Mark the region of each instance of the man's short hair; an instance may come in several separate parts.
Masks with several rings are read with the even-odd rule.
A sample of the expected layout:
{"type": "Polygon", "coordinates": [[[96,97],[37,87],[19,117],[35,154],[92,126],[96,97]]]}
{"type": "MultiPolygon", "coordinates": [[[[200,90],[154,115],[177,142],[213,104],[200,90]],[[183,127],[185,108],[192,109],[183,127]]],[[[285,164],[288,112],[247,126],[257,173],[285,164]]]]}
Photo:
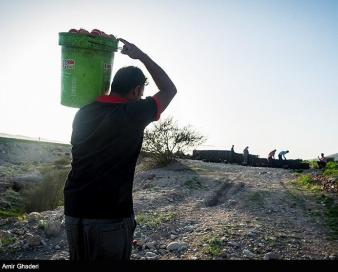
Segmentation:
{"type": "Polygon", "coordinates": [[[143,86],[147,84],[147,79],[143,73],[142,70],[137,67],[133,66],[129,66],[121,68],[117,71],[113,79],[111,86],[111,91],[119,94],[122,96],[127,96],[130,91],[131,90],[138,86],[143,86]]]}

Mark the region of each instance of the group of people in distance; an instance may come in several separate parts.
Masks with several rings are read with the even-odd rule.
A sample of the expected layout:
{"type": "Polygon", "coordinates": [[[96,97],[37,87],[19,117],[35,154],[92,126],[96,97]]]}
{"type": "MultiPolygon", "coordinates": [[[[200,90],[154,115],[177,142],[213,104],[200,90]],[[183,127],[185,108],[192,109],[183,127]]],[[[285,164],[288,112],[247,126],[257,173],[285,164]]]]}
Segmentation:
{"type": "MultiPolygon", "coordinates": [[[[246,146],[243,151],[243,165],[247,165],[248,164],[249,152],[248,148],[250,147],[246,146]]],[[[285,150],[287,151],[281,151],[278,155],[278,159],[281,160],[286,160],[285,154],[289,153],[289,150],[285,150]]],[[[271,161],[276,158],[275,157],[276,149],[275,149],[269,153],[268,158],[268,162],[272,162],[271,161]]],[[[234,154],[234,145],[232,145],[231,150],[231,154],[234,154]]],[[[233,155],[232,156],[233,158],[233,155]]]]}
{"type": "MultiPolygon", "coordinates": [[[[325,168],[327,163],[327,159],[324,155],[324,153],[321,153],[321,157],[318,156],[319,161],[318,159],[317,163],[319,168],[325,168]]],[[[243,151],[243,165],[247,165],[248,164],[249,152],[248,147],[247,145],[243,151]]],[[[267,161],[270,163],[275,159],[276,149],[274,149],[268,155],[267,161]]],[[[286,151],[280,151],[278,155],[278,159],[281,160],[286,160],[285,154],[289,153],[289,150],[284,150],[286,151]]],[[[233,159],[234,149],[234,145],[232,145],[231,150],[231,160],[233,159]]]]}
{"type": "MultiPolygon", "coordinates": [[[[290,152],[288,151],[290,150],[285,150],[287,151],[281,151],[278,155],[278,159],[281,160],[286,160],[286,159],[285,155],[290,152]]],[[[275,160],[276,149],[272,150],[268,155],[268,162],[271,162],[274,158],[275,160]]]]}

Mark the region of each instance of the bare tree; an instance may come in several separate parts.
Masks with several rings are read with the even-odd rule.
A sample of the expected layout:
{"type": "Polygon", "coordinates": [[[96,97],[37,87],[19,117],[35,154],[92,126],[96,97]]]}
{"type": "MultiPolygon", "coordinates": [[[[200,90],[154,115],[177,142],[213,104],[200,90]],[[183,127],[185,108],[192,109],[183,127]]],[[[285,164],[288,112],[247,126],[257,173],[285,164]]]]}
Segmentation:
{"type": "Polygon", "coordinates": [[[182,128],[179,128],[176,121],[174,121],[172,117],[169,117],[157,123],[156,123],[152,129],[147,129],[144,134],[143,151],[151,154],[155,158],[158,163],[164,164],[174,160],[177,155],[186,152],[187,150],[199,145],[205,142],[206,138],[202,135],[194,130],[190,126],[186,126],[182,128]]]}

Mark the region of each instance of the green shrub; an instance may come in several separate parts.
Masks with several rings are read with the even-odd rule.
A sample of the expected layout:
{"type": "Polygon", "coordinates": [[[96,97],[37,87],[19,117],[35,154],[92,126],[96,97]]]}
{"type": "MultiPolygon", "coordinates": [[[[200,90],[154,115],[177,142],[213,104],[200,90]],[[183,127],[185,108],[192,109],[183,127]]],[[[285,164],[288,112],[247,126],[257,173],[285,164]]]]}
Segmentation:
{"type": "Polygon", "coordinates": [[[164,223],[164,222],[168,222],[174,220],[177,216],[176,214],[172,212],[162,213],[158,213],[154,212],[156,213],[141,213],[136,215],[136,220],[139,225],[141,225],[151,227],[157,227],[164,223]]]}
{"type": "Polygon", "coordinates": [[[8,246],[9,245],[13,244],[17,241],[15,237],[10,235],[11,234],[7,234],[0,237],[0,244],[4,247],[8,246]]]}
{"type": "Polygon", "coordinates": [[[23,212],[24,206],[24,201],[20,193],[15,191],[11,189],[7,189],[5,192],[0,194],[1,201],[9,206],[8,209],[6,206],[6,210],[3,210],[2,215],[5,216],[5,213],[12,214],[19,214],[23,212]]]}
{"type": "Polygon", "coordinates": [[[221,240],[217,237],[216,237],[209,239],[207,242],[208,246],[207,247],[203,249],[203,253],[208,254],[212,256],[219,256],[221,253],[222,248],[222,244],[221,240]]]}
{"type": "Polygon", "coordinates": [[[147,152],[149,154],[157,161],[159,165],[165,165],[169,163],[175,159],[177,155],[181,156],[187,151],[205,142],[206,138],[198,132],[194,130],[189,126],[187,126],[180,128],[177,123],[172,117],[169,117],[156,123],[152,129],[147,129],[144,134],[144,139],[142,148],[143,152],[147,152]]]}
{"type": "Polygon", "coordinates": [[[321,185],[314,182],[311,175],[309,174],[307,175],[302,175],[297,178],[296,182],[295,182],[297,186],[302,187],[311,191],[316,192],[323,190],[321,185]]]}
{"type": "Polygon", "coordinates": [[[328,162],[326,165],[325,170],[323,174],[323,175],[327,176],[338,177],[338,162],[328,162]]]}
{"type": "Polygon", "coordinates": [[[63,188],[69,169],[58,169],[53,167],[48,170],[50,171],[42,171],[44,174],[43,181],[39,184],[33,187],[24,190],[23,194],[25,205],[25,212],[31,212],[35,211],[38,212],[54,209],[63,204],[63,188]]]}
{"type": "Polygon", "coordinates": [[[312,184],[313,183],[311,175],[302,175],[298,177],[297,182],[300,185],[304,186],[308,186],[312,184]]]}
{"type": "Polygon", "coordinates": [[[0,210],[0,218],[14,217],[18,217],[22,216],[23,212],[22,210],[0,210]]]}
{"type": "Polygon", "coordinates": [[[326,169],[329,169],[338,170],[338,162],[328,162],[326,165],[326,169]]]}
{"type": "Polygon", "coordinates": [[[307,162],[308,162],[310,167],[310,169],[318,169],[319,168],[318,165],[317,160],[313,160],[309,161],[304,161],[307,162]]]}
{"type": "Polygon", "coordinates": [[[338,170],[332,169],[326,169],[323,174],[325,176],[338,177],[338,170]]]}
{"type": "Polygon", "coordinates": [[[324,195],[322,195],[319,199],[325,206],[325,220],[328,226],[331,230],[331,234],[332,238],[336,240],[338,237],[338,203],[332,198],[328,196],[324,195]]]}

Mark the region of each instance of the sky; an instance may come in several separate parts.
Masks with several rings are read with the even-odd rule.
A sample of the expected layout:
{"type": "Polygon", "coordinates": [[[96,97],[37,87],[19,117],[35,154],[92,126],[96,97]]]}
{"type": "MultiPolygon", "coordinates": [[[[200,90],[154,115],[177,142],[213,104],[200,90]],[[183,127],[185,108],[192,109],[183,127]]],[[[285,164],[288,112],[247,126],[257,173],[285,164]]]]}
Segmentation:
{"type": "MultiPolygon", "coordinates": [[[[214,149],[229,150],[234,143],[236,152],[240,153],[249,145],[249,152],[264,157],[273,149],[290,151],[287,157],[291,159],[314,159],[322,152],[327,155],[338,153],[338,1],[334,0],[191,0],[95,1],[65,0],[52,1],[32,0],[0,0],[0,29],[2,36],[0,44],[0,132],[42,138],[69,143],[72,129],[72,121],[77,110],[60,105],[61,89],[61,48],[58,44],[58,33],[67,31],[72,28],[99,29],[134,43],[164,69],[177,87],[178,93],[160,119],[173,115],[179,126],[189,125],[206,136],[207,142],[198,149],[214,149]]],[[[142,63],[117,52],[114,57],[112,78],[117,69],[129,65],[138,66],[151,78],[142,63]]],[[[149,97],[158,91],[151,79],[144,94],[149,97]]]]}

